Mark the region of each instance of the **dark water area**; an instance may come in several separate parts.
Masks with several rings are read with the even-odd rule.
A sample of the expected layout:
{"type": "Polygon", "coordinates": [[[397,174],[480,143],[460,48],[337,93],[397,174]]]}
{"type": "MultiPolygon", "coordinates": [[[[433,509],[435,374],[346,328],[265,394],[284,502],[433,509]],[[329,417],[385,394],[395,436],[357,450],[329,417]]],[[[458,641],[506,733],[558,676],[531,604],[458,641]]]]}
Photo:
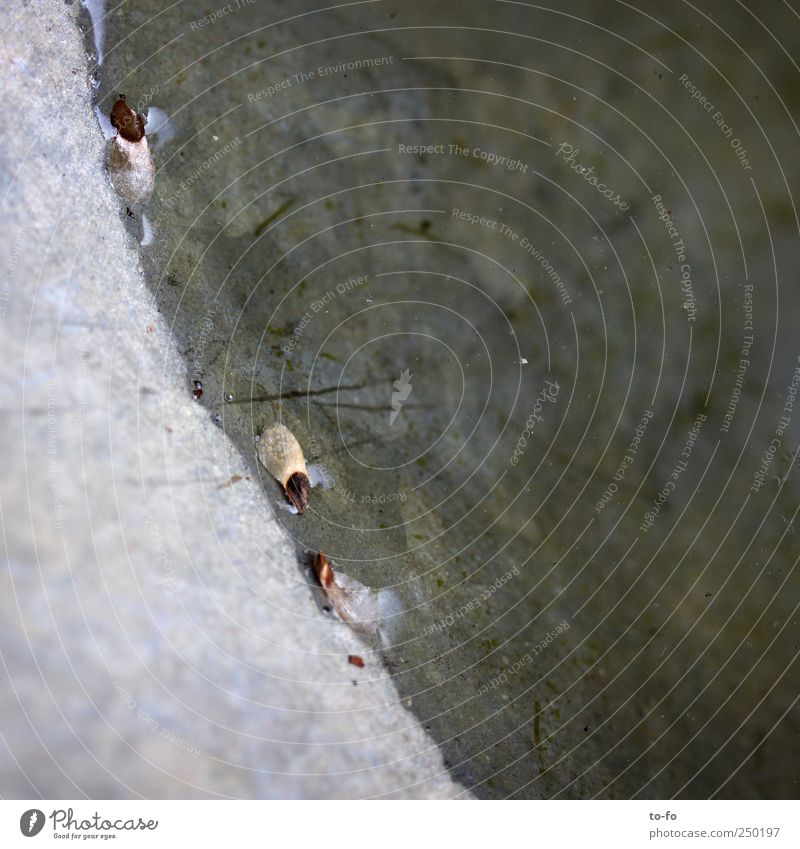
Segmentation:
{"type": "MultiPolygon", "coordinates": [[[[324,550],[344,572],[397,600],[383,625],[384,657],[403,699],[440,746],[453,777],[480,797],[793,797],[798,792],[798,478],[800,347],[793,323],[797,311],[798,15],[778,2],[757,11],[738,4],[653,5],[364,2],[322,10],[309,3],[237,2],[221,10],[141,1],[108,12],[97,105],[107,112],[120,91],[141,111],[164,110],[169,124],[150,136],[157,169],[154,195],[144,210],[154,236],[141,255],[155,301],[186,357],[188,393],[202,383],[202,403],[262,482],[278,518],[301,550],[324,550]],[[280,488],[256,462],[255,436],[277,419],[287,424],[335,485],[315,488],[304,516],[288,513],[280,488]]],[[[141,213],[128,224],[138,239],[141,213]]]]}

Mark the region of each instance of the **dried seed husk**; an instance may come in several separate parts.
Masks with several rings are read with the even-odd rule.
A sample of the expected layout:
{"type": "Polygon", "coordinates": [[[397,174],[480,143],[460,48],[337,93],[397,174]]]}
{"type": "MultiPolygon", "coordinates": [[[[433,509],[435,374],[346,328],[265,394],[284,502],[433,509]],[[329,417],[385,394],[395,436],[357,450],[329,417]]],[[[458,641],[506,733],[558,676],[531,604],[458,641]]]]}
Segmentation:
{"type": "Polygon", "coordinates": [[[377,632],[379,621],[379,610],[376,595],[361,583],[339,571],[335,571],[326,555],[320,552],[315,559],[314,567],[318,579],[327,598],[338,617],[357,632],[373,637],[377,632]]]}
{"type": "Polygon", "coordinates": [[[155,169],[145,133],[145,122],[143,116],[132,109],[121,95],[112,108],[110,115],[111,123],[117,130],[117,136],[113,139],[108,164],[109,172],[116,192],[129,206],[144,203],[149,197],[154,187],[155,169]]]}
{"type": "Polygon", "coordinates": [[[325,553],[319,552],[316,557],[314,566],[317,578],[324,589],[328,588],[332,585],[334,576],[332,567],[325,553]]]}
{"type": "Polygon", "coordinates": [[[155,168],[146,137],[136,142],[130,142],[118,135],[113,139],[108,165],[113,186],[119,197],[129,205],[143,204],[150,196],[154,187],[155,168]]]}
{"type": "Polygon", "coordinates": [[[311,487],[301,445],[290,430],[282,424],[266,427],[257,446],[257,453],[260,461],[265,467],[281,484],[289,501],[295,506],[299,513],[303,513],[307,506],[311,487]]]}

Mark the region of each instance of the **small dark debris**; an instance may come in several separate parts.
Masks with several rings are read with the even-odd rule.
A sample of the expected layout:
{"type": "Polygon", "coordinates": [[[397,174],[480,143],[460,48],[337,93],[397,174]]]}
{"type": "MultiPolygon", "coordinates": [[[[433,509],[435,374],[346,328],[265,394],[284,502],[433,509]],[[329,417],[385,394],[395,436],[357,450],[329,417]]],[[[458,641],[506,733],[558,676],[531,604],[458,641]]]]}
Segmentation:
{"type": "Polygon", "coordinates": [[[230,479],[217,487],[219,491],[220,490],[229,487],[243,479],[242,475],[235,474],[230,477],[230,479]]]}
{"type": "Polygon", "coordinates": [[[259,223],[254,232],[254,237],[258,237],[267,229],[269,225],[277,219],[293,205],[295,201],[295,198],[289,198],[274,211],[259,223]]]}

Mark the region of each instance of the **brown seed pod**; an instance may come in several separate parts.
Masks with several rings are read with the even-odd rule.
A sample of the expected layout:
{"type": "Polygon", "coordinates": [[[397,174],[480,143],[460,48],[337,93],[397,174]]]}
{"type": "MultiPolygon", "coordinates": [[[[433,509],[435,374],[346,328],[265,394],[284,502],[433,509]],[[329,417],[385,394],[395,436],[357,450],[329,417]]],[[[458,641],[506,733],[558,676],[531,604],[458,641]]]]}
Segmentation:
{"type": "Polygon", "coordinates": [[[318,552],[315,562],[315,569],[316,575],[322,587],[326,589],[332,586],[334,577],[332,567],[329,560],[323,552],[318,552]]]}
{"type": "Polygon", "coordinates": [[[143,116],[132,109],[126,102],[122,94],[113,106],[110,116],[112,125],[117,129],[118,134],[113,140],[108,165],[113,185],[118,195],[128,204],[133,205],[145,202],[149,197],[154,186],[155,169],[145,133],[145,122],[143,116]]]}
{"type": "Polygon", "coordinates": [[[302,449],[298,441],[288,428],[281,424],[267,427],[263,432],[257,450],[258,458],[265,467],[281,484],[290,503],[302,514],[307,507],[311,486],[302,449]]]}
{"type": "Polygon", "coordinates": [[[135,112],[127,103],[124,95],[120,94],[111,111],[110,118],[112,125],[123,139],[130,142],[137,142],[145,137],[145,121],[141,114],[135,112]]]}
{"type": "Polygon", "coordinates": [[[377,632],[379,621],[379,610],[375,594],[359,582],[341,572],[335,572],[330,561],[324,553],[319,552],[314,563],[315,573],[324,592],[333,609],[339,618],[355,630],[365,635],[374,636],[377,632]]]}

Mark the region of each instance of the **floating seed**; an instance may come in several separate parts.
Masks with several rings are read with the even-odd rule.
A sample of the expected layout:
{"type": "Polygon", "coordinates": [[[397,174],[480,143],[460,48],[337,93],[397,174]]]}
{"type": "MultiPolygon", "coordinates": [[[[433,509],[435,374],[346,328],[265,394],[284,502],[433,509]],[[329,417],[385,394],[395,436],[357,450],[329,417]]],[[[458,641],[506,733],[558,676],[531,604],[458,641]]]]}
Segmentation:
{"type": "Polygon", "coordinates": [[[302,514],[307,507],[311,486],[302,449],[296,437],[283,424],[268,427],[264,430],[257,445],[257,454],[262,464],[281,484],[290,503],[302,514]]]}
{"type": "Polygon", "coordinates": [[[112,125],[117,131],[117,135],[113,140],[108,165],[110,176],[116,192],[128,205],[140,204],[148,199],[153,189],[155,173],[155,168],[145,133],[145,122],[143,116],[132,109],[127,103],[124,95],[120,94],[111,111],[110,116],[112,125]]]}
{"type": "Polygon", "coordinates": [[[314,567],[317,578],[331,606],[338,617],[356,631],[371,636],[376,635],[379,622],[379,613],[377,599],[373,592],[356,580],[334,570],[330,560],[320,551],[315,560],[314,567]]]}

